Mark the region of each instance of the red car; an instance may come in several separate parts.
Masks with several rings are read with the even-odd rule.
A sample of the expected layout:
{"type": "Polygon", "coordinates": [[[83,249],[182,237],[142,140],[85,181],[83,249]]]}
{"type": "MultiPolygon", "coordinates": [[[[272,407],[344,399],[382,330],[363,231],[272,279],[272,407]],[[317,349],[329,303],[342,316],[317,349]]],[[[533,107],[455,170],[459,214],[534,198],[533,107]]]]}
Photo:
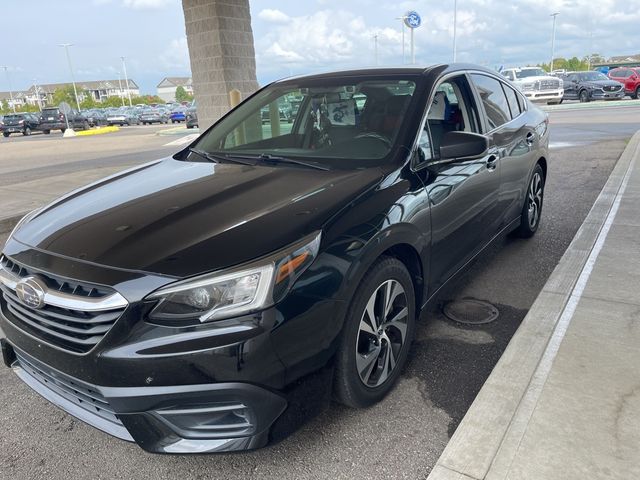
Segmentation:
{"type": "Polygon", "coordinates": [[[633,98],[640,98],[640,67],[622,67],[618,68],[612,69],[608,72],[608,77],[623,84],[624,86],[625,93],[633,98]]]}

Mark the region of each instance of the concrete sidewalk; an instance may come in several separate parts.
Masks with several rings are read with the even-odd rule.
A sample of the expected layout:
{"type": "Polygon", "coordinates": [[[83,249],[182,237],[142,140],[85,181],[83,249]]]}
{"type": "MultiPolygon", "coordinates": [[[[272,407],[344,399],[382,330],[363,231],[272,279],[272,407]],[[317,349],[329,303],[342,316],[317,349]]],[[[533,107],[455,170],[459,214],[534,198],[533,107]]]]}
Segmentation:
{"type": "Polygon", "coordinates": [[[428,480],[505,480],[640,479],[640,159],[640,135],[639,131],[632,138],[588,216],[461,423],[429,476],[428,480]]]}

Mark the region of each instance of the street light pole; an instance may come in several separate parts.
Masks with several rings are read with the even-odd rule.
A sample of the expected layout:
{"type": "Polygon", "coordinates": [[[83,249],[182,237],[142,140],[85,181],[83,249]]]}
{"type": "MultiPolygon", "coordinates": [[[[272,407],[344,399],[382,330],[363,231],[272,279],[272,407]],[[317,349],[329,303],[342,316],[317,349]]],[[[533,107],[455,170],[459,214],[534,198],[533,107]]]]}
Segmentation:
{"type": "Polygon", "coordinates": [[[78,110],[79,112],[80,110],[80,106],[77,91],[74,75],[70,56],[69,52],[68,47],[73,46],[73,44],[67,43],[63,44],[59,44],[59,46],[66,48],[65,49],[67,60],[71,75],[73,88],[74,90],[74,94],[78,110]]]}
{"type": "Polygon", "coordinates": [[[378,35],[377,33],[373,35],[374,43],[374,49],[375,63],[376,67],[379,63],[378,58],[378,35]]]}
{"type": "Polygon", "coordinates": [[[454,64],[456,62],[457,54],[457,0],[454,0],[454,10],[453,31],[453,60],[454,64]]]}
{"type": "Polygon", "coordinates": [[[33,79],[34,83],[34,87],[36,95],[36,97],[39,109],[42,111],[42,106],[39,89],[36,79],[35,78],[33,79]]]}
{"type": "Polygon", "coordinates": [[[132,107],[132,103],[130,90],[126,67],[125,58],[123,55],[122,57],[120,57],[122,61],[124,75],[125,77],[125,84],[127,91],[128,98],[130,107],[132,107]]]}
{"type": "Polygon", "coordinates": [[[120,71],[118,71],[118,75],[119,91],[119,97],[121,98],[122,106],[125,106],[124,97],[123,92],[121,79],[121,75],[120,71]]]}
{"type": "Polygon", "coordinates": [[[405,23],[406,16],[399,16],[401,17],[396,17],[396,19],[401,21],[402,35],[402,65],[406,64],[405,47],[406,44],[405,39],[405,23]]]}
{"type": "Polygon", "coordinates": [[[556,12],[550,15],[553,17],[552,37],[551,42],[551,55],[550,68],[550,72],[554,71],[553,70],[554,62],[555,35],[556,33],[556,18],[558,14],[559,16],[559,12],[556,12]]]}
{"type": "Polygon", "coordinates": [[[11,81],[10,76],[8,70],[8,66],[2,66],[1,69],[2,67],[5,71],[5,75],[6,74],[9,87],[10,99],[13,112],[16,113],[15,103],[14,102],[12,90],[11,81]]]}

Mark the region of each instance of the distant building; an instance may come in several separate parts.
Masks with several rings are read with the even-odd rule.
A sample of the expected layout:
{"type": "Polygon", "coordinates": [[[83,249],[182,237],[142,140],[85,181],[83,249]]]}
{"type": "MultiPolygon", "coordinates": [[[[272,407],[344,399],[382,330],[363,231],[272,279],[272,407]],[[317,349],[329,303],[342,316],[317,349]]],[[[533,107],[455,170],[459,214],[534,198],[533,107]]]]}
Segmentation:
{"type": "MultiPolygon", "coordinates": [[[[139,96],[140,92],[138,85],[131,79],[128,80],[128,87],[126,80],[119,80],[80,81],[75,83],[80,103],[84,100],[86,96],[91,96],[95,101],[100,102],[107,98],[112,97],[128,98],[128,95],[135,96],[139,96]]],[[[38,93],[43,103],[50,104],[52,100],[55,90],[73,85],[70,83],[57,83],[53,84],[45,84],[33,85],[26,91],[26,101],[35,106],[38,102],[38,93]]]]}
{"type": "Polygon", "coordinates": [[[607,61],[601,62],[594,62],[591,67],[598,68],[608,68],[625,67],[640,66],[640,53],[635,55],[617,56],[610,57],[607,61]]]}
{"type": "Polygon", "coordinates": [[[14,106],[17,109],[23,106],[27,103],[26,96],[25,92],[19,92],[13,92],[0,92],[0,104],[4,104],[5,100],[10,109],[14,106]]]}
{"type": "Polygon", "coordinates": [[[193,95],[192,78],[190,77],[165,77],[157,86],[157,95],[166,102],[172,102],[176,100],[175,96],[176,90],[181,85],[187,93],[193,95]]]}

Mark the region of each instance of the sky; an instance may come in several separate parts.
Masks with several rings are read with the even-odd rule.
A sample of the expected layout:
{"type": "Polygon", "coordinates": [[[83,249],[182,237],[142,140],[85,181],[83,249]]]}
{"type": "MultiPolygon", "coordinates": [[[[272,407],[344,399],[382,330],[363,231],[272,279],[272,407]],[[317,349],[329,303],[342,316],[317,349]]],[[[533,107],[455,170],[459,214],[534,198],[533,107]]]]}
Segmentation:
{"type": "MultiPolygon", "coordinates": [[[[13,91],[27,89],[35,80],[39,83],[68,82],[71,77],[61,43],[73,43],[70,52],[76,80],[117,79],[122,72],[121,56],[125,57],[128,76],[137,82],[143,93],[155,94],[157,84],[166,76],[188,76],[190,68],[181,0],[31,0],[3,2],[0,20],[5,47],[0,54],[0,66],[8,66],[9,79],[0,68],[0,91],[8,91],[10,81],[13,91]]],[[[411,1],[355,0],[250,0],[256,55],[258,80],[261,85],[285,76],[337,69],[376,65],[374,35],[378,45],[378,65],[402,65],[402,44],[401,21],[396,18],[413,9],[422,16],[422,25],[414,31],[416,64],[431,64],[451,61],[453,48],[453,0],[415,0],[411,1]]],[[[551,54],[552,13],[557,12],[555,57],[586,56],[589,51],[607,56],[640,54],[637,32],[640,21],[640,0],[457,0],[457,60],[496,68],[548,62],[551,54]]],[[[406,35],[406,61],[410,62],[408,29],[406,35]]]]}

